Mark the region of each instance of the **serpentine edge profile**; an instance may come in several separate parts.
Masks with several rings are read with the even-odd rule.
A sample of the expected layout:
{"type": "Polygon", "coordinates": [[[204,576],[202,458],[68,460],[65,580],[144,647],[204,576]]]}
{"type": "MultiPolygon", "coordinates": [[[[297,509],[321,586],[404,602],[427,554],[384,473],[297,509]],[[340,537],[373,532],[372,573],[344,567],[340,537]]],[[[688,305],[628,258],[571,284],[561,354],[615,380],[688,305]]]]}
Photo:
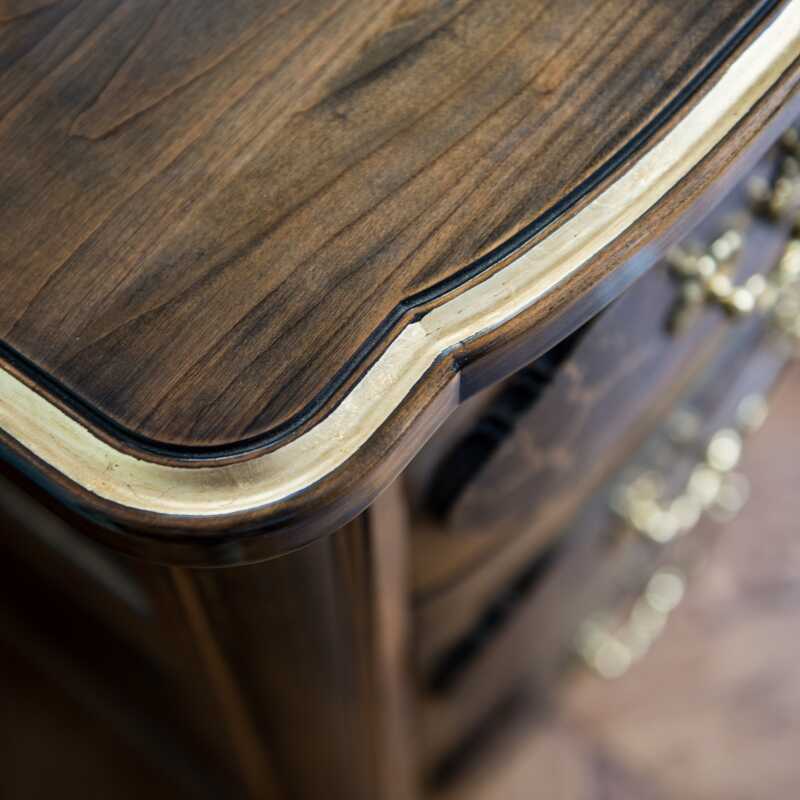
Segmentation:
{"type": "Polygon", "coordinates": [[[266,508],[320,482],[353,455],[374,435],[440,355],[464,341],[494,330],[548,295],[557,285],[575,273],[651,208],[719,143],[800,54],[800,0],[791,0],[764,31],[730,64],[714,86],[673,129],[614,182],[567,222],[498,272],[407,326],[331,413],[305,433],[276,450],[240,462],[204,467],[158,464],[117,450],[6,370],[0,368],[0,428],[27,451],[93,495],[128,508],[170,517],[219,517],[266,508]]]}

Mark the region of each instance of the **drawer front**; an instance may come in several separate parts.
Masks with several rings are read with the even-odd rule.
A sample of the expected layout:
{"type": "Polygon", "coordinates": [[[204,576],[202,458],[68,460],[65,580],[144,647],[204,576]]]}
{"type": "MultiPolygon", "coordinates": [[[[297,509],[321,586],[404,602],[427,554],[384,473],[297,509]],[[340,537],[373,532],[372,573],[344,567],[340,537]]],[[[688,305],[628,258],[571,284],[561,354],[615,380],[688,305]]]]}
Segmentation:
{"type": "MultiPolygon", "coordinates": [[[[585,331],[537,401],[517,418],[484,465],[460,491],[445,517],[437,519],[418,509],[413,523],[412,544],[415,607],[418,625],[417,659],[422,671],[460,634],[463,625],[519,567],[547,545],[613,471],[622,465],[645,434],[671,406],[697,372],[703,369],[729,335],[753,319],[764,320],[775,312],[760,305],[749,314],[739,314],[706,292],[699,304],[693,298],[696,281],[666,261],[649,272],[585,331]]],[[[756,173],[692,233],[682,250],[716,251],[720,275],[735,287],[755,286],[753,276],[771,274],[761,283],[771,286],[789,236],[792,219],[775,204],[768,215],[760,212],[767,202],[760,188],[758,213],[754,213],[753,184],[773,186],[782,182],[786,163],[797,164],[779,147],[760,163],[756,173]],[[738,231],[741,245],[725,258],[719,243],[726,231],[738,231]]],[[[443,464],[470,435],[463,424],[446,445],[435,444],[443,464]]],[[[490,412],[502,389],[472,413],[474,427],[490,412]]]]}
{"type": "MultiPolygon", "coordinates": [[[[558,671],[584,617],[635,594],[666,552],[650,537],[629,533],[633,524],[611,508],[617,487],[650,460],[667,475],[665,492],[679,492],[714,429],[735,424],[737,404],[770,385],[787,357],[787,342],[797,335],[797,291],[794,281],[800,259],[800,243],[790,239],[791,223],[776,202],[772,209],[758,186],[786,177],[785,155],[779,151],[762,164],[752,187],[741,187],[711,218],[699,226],[677,254],[649,273],[585,332],[536,406],[528,410],[438,524],[424,532],[457,551],[462,541],[481,536],[486,545],[438,584],[419,585],[415,605],[417,672],[422,695],[425,761],[432,766],[454,748],[516,684],[535,675],[542,686],[558,671]],[[750,298],[705,287],[698,303],[695,285],[701,280],[687,265],[687,258],[696,262],[713,243],[718,271],[733,289],[746,289],[750,298]],[[679,452],[664,445],[679,418],[700,419],[692,446],[679,452]],[[752,193],[759,195],[757,213],[741,214],[753,206],[752,193]],[[637,363],[627,371],[619,365],[627,360],[637,363]],[[730,272],[718,269],[727,259],[730,272]],[[720,239],[727,229],[738,233],[720,239]]],[[[678,551],[695,548],[689,537],[682,537],[678,551]]],[[[422,560],[427,547],[417,539],[418,557],[422,560]]]]}
{"type": "MultiPolygon", "coordinates": [[[[626,466],[614,473],[565,529],[555,546],[518,566],[512,578],[493,592],[452,643],[420,676],[424,760],[432,770],[453,751],[523,682],[545,691],[574,654],[576,639],[585,622],[596,628],[625,615],[626,609],[659,567],[677,564],[684,570],[709,548],[709,540],[682,530],[662,542],[638,529],[618,503],[621,490],[644,473],[662,475],[664,498],[658,501],[665,509],[685,493],[691,477],[705,459],[706,446],[720,430],[744,430],[749,423],[745,412],[775,381],[789,354],[784,340],[758,326],[748,325],[731,338],[712,364],[676,404],[674,410],[637,449],[626,466]],[[675,432],[690,418],[695,420],[690,439],[675,432]]],[[[620,666],[604,654],[596,668],[612,671],[620,666]]],[[[711,513],[728,514],[721,500],[711,513]]],[[[587,659],[597,659],[597,654],[585,652],[587,659]]],[[[614,625],[608,623],[610,639],[614,625]]]]}

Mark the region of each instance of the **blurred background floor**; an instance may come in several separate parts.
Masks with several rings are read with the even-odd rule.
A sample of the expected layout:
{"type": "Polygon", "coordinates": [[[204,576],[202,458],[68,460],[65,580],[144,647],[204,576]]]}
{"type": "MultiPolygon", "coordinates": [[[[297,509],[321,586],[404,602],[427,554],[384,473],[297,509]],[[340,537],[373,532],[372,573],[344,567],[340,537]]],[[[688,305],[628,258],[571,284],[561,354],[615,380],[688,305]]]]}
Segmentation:
{"type": "Polygon", "coordinates": [[[694,575],[683,603],[670,618],[669,627],[645,659],[616,681],[606,681],[578,670],[539,725],[531,726],[533,711],[517,710],[516,722],[497,744],[488,768],[461,781],[451,800],[771,800],[797,797],[800,792],[800,363],[786,373],[771,403],[771,414],[763,429],[748,443],[741,469],[753,484],[749,503],[736,519],[724,526],[708,562],[694,575]]]}

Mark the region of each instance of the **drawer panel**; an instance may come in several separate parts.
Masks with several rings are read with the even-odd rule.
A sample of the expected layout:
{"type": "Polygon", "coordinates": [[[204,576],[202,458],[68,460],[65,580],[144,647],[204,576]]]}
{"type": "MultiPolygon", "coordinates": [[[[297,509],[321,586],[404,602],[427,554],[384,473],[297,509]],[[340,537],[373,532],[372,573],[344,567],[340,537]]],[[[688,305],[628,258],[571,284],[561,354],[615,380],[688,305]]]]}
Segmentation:
{"type": "MultiPolygon", "coordinates": [[[[471,620],[514,573],[550,543],[610,474],[624,463],[641,440],[720,350],[727,337],[749,323],[750,316],[738,314],[710,295],[702,303],[690,303],[692,282],[666,261],[650,271],[582,333],[537,401],[514,421],[483,466],[461,490],[445,515],[437,518],[417,503],[412,528],[412,547],[418,668],[426,674],[435,660],[463,634],[465,620],[471,620]]],[[[683,253],[715,249],[721,276],[734,286],[744,287],[753,276],[771,273],[782,257],[792,221],[753,213],[752,183],[774,185],[786,162],[786,154],[780,148],[764,159],[748,182],[738,187],[710,218],[699,225],[683,246],[683,253]],[[743,244],[725,259],[719,247],[735,230],[743,244]]],[[[461,423],[446,445],[434,444],[442,463],[458,456],[458,448],[469,436],[469,425],[461,423]]],[[[473,428],[490,413],[501,391],[471,411],[473,428]]],[[[767,314],[759,308],[751,315],[762,320],[767,314]]]]}
{"type": "Polygon", "coordinates": [[[645,469],[662,471],[667,478],[667,491],[674,495],[685,485],[709,438],[718,429],[735,424],[744,399],[767,391],[776,379],[788,355],[784,340],[757,322],[739,329],[727,342],[712,366],[697,378],[671,414],[638,448],[628,464],[611,477],[562,533],[557,546],[518,568],[513,578],[497,590],[471,619],[451,648],[431,663],[428,672],[419,674],[425,763],[433,770],[484,722],[488,715],[524,682],[545,692],[574,653],[574,640],[584,620],[599,610],[625,608],[660,562],[693,561],[711,544],[703,537],[682,536],[663,546],[638,533],[612,507],[620,486],[645,469]],[[701,421],[694,430],[692,442],[675,444],[675,422],[688,414],[701,421]]]}

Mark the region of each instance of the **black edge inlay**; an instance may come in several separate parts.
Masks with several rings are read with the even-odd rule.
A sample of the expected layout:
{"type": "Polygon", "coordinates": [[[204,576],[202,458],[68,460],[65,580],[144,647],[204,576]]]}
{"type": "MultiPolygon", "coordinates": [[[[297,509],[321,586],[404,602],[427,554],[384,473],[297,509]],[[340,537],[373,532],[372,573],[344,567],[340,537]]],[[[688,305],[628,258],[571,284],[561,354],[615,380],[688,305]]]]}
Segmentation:
{"type": "Polygon", "coordinates": [[[263,433],[231,443],[212,445],[184,445],[160,442],[131,430],[95,408],[4,341],[0,341],[0,357],[89,423],[130,448],[166,459],[172,458],[184,461],[209,461],[241,456],[276,446],[312,419],[368,359],[404,316],[456,289],[507,258],[563,215],[647,144],[696,93],[739,45],[779,4],[782,0],[766,0],[763,4],[695,77],[645,126],[588,178],[504,243],[447,278],[401,301],[367,338],[352,357],[338,370],[325,388],[299,412],[288,420],[263,433]]]}

